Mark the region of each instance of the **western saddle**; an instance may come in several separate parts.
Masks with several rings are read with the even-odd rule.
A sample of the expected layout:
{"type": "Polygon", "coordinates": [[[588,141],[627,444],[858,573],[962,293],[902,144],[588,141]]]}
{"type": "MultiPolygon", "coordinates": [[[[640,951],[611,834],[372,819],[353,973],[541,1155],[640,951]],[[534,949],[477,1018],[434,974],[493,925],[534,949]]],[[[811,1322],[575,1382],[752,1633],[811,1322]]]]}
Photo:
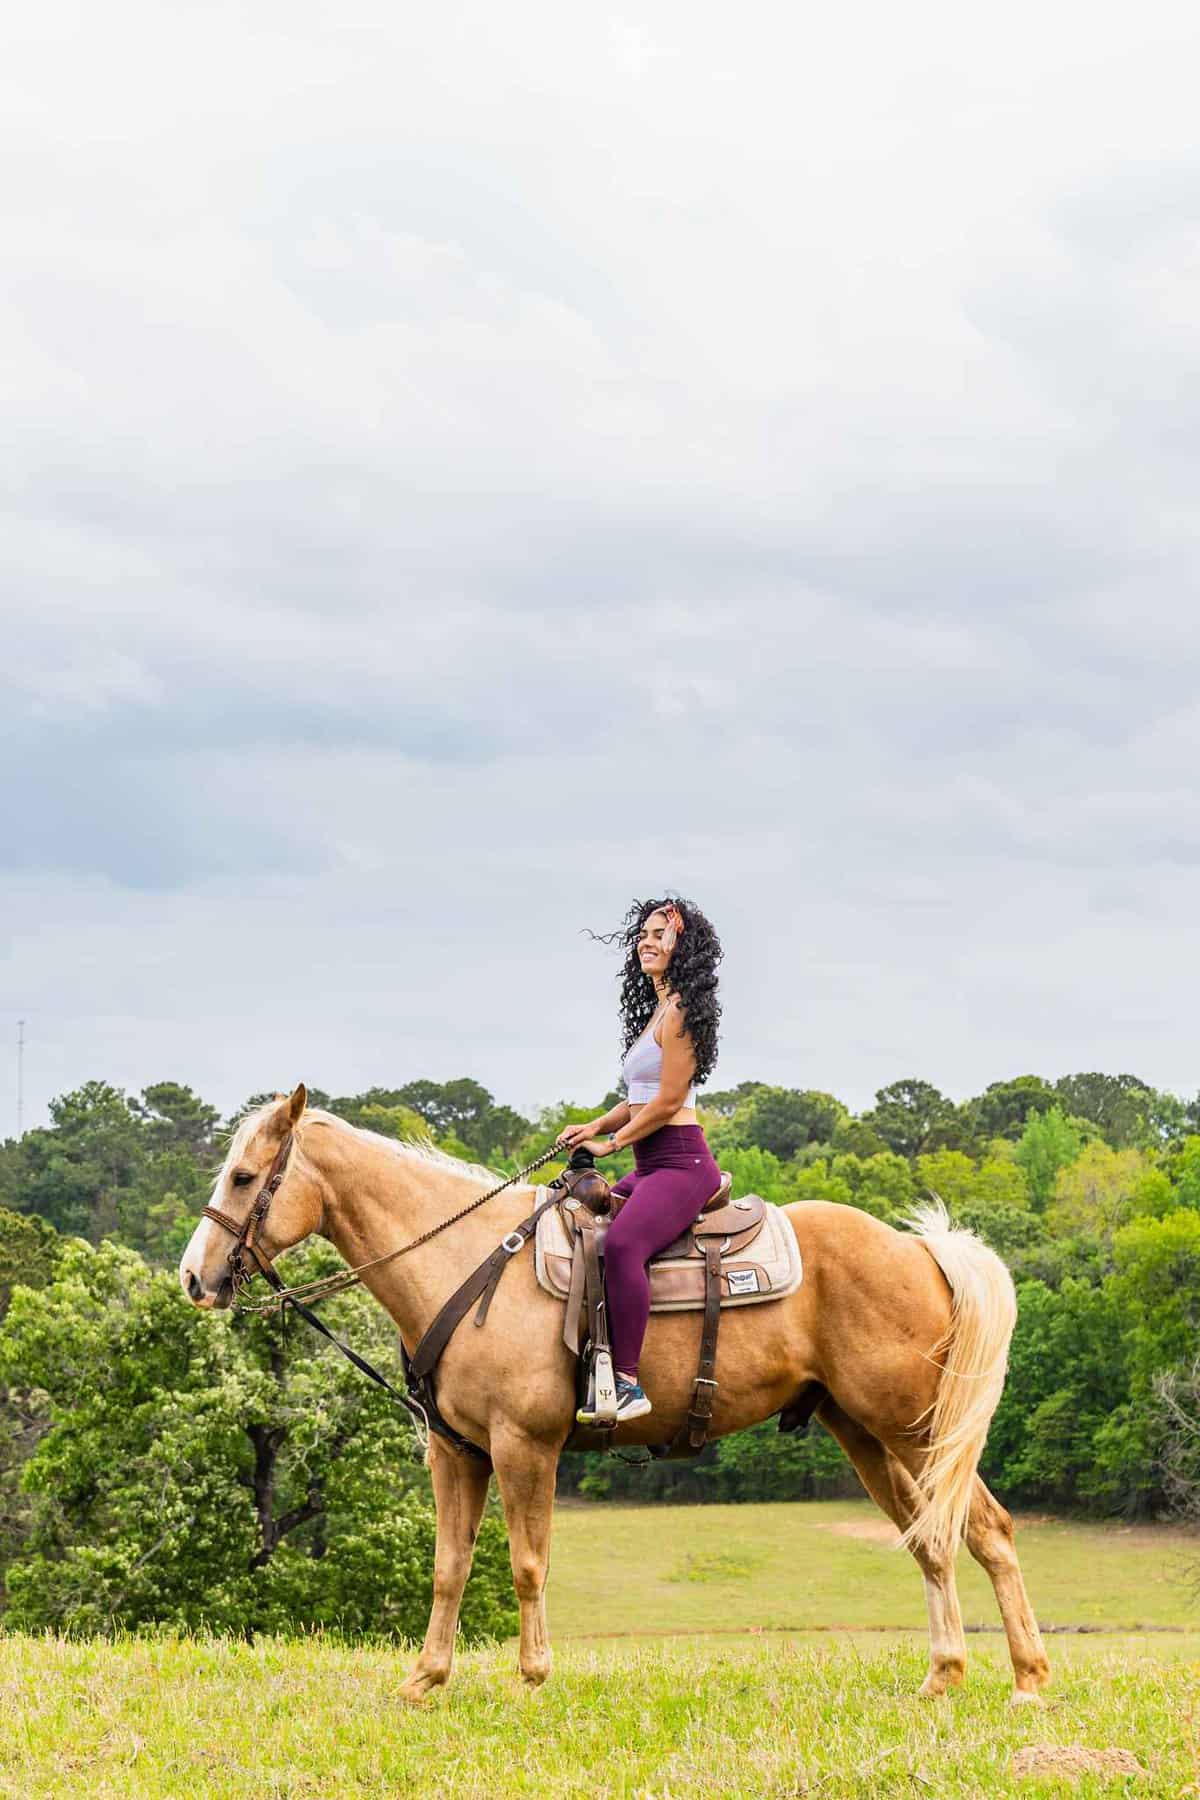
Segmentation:
{"type": "MultiPolygon", "coordinates": [[[[483,1327],[495,1290],[513,1256],[536,1236],[541,1284],[566,1302],[563,1339],[576,1356],[576,1407],[595,1413],[594,1423],[576,1424],[562,1448],[570,1451],[609,1450],[616,1421],[615,1392],[601,1258],[608,1225],[624,1203],[594,1166],[592,1153],[578,1148],[561,1174],[543,1189],[540,1203],[461,1284],[439,1311],[410,1358],[400,1345],[409,1392],[424,1410],[429,1426],[468,1455],[487,1455],[453,1429],[437,1409],[433,1378],[441,1353],[473,1305],[475,1325],[483,1327]],[[557,1254],[541,1256],[546,1228],[552,1226],[557,1254]]],[[[801,1262],[795,1235],[785,1216],[754,1195],[731,1200],[732,1177],[723,1173],[720,1184],[691,1226],[650,1260],[651,1288],[665,1282],[665,1296],[652,1301],[657,1310],[704,1309],[698,1363],[688,1414],[670,1443],[647,1446],[655,1458],[693,1457],[704,1450],[712,1417],[721,1305],[769,1300],[791,1291],[801,1281],[801,1262]]],[[[781,1419],[781,1430],[799,1423],[781,1419]]]]}
{"type": "MultiPolygon", "coordinates": [[[[615,1394],[601,1260],[607,1226],[625,1204],[595,1167],[589,1152],[575,1154],[567,1168],[547,1190],[561,1189],[560,1212],[573,1254],[564,1336],[578,1354],[577,1389],[582,1407],[597,1414],[593,1422],[576,1426],[563,1448],[567,1450],[608,1449],[616,1422],[615,1394]]],[[[734,1254],[759,1236],[764,1222],[765,1204],[757,1195],[732,1202],[732,1175],[722,1172],[720,1184],[691,1226],[651,1259],[651,1264],[692,1258],[702,1265],[704,1310],[698,1364],[687,1418],[669,1444],[649,1447],[652,1456],[673,1458],[697,1456],[706,1444],[717,1384],[715,1371],[722,1299],[722,1256],[734,1254]]]]}

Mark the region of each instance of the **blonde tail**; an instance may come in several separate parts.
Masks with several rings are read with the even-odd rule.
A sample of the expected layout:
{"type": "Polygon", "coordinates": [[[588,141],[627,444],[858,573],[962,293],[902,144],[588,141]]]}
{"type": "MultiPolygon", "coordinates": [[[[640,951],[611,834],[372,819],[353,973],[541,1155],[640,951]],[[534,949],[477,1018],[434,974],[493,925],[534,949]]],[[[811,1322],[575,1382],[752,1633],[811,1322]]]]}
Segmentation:
{"type": "Polygon", "coordinates": [[[901,1541],[907,1546],[922,1545],[938,1556],[954,1553],[964,1533],[970,1508],[977,1466],[1005,1380],[1008,1349],[1016,1319],[1016,1298],[1011,1276],[1001,1259],[971,1231],[952,1228],[942,1202],[920,1206],[907,1222],[925,1244],[950,1284],[953,1298],[950,1329],[933,1354],[945,1356],[935,1401],[915,1424],[928,1422],[929,1444],[925,1463],[915,1478],[919,1496],[916,1513],[901,1541]]]}

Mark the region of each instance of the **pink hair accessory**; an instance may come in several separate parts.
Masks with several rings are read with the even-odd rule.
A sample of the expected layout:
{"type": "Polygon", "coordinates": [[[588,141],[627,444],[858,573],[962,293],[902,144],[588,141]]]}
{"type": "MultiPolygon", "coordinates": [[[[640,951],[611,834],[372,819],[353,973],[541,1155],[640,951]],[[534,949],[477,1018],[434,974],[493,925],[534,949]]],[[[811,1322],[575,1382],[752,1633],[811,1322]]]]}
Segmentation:
{"type": "Polygon", "coordinates": [[[662,940],[662,949],[669,954],[674,948],[678,937],[685,929],[683,917],[674,903],[667,902],[662,909],[667,921],[662,940]]]}

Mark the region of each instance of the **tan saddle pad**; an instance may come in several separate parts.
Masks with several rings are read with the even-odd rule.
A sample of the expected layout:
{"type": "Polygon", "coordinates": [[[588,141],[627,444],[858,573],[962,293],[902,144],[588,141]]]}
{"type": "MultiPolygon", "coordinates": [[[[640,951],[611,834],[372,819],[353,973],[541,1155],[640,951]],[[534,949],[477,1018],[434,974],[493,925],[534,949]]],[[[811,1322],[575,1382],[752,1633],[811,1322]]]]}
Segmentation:
{"type": "MultiPolygon", "coordinates": [[[[702,1310],[705,1303],[705,1259],[700,1237],[719,1237],[721,1246],[721,1307],[753,1304],[783,1298],[801,1285],[803,1270],[799,1246],[791,1223],[784,1211],[752,1194],[700,1217],[691,1228],[649,1262],[651,1311],[702,1310]]],[[[575,1265],[574,1213],[579,1205],[567,1199],[561,1206],[548,1209],[537,1223],[535,1242],[535,1269],[540,1286],[560,1300],[571,1302],[564,1325],[564,1339],[573,1351],[578,1351],[580,1280],[575,1265]]],[[[596,1226],[601,1246],[607,1223],[601,1219],[596,1226]]]]}

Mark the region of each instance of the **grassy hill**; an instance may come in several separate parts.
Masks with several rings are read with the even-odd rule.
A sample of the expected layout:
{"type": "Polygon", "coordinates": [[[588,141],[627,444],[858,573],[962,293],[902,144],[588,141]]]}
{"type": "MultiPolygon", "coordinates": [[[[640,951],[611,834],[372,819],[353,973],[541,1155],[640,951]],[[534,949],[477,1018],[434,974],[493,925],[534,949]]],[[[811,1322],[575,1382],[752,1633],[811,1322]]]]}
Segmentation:
{"type": "MultiPolygon", "coordinates": [[[[912,1561],[866,1533],[879,1517],[868,1505],[832,1504],[672,1508],[562,1507],[557,1523],[549,1610],[558,1653],[551,1683],[530,1693],[516,1680],[514,1645],[462,1654],[454,1688],[416,1711],[395,1702],[405,1657],[322,1642],[145,1640],[79,1643],[12,1637],[0,1640],[0,1795],[39,1800],[84,1794],[134,1800],[430,1795],[716,1800],[716,1796],[1000,1796],[1050,1793],[1168,1795],[1200,1793],[1200,1621],[1182,1575],[1200,1545],[1177,1534],[1043,1522],[1027,1526],[1020,1539],[1035,1604],[1045,1620],[1105,1628],[1110,1635],[1053,1635],[1054,1686],[1044,1707],[1011,1709],[1007,1655],[1000,1635],[971,1636],[967,1687],[938,1703],[916,1698],[926,1662],[920,1585],[912,1561]],[[1142,1772],[1025,1778],[1012,1758],[1035,1751],[1044,1761],[1078,1752],[1122,1751],[1142,1772]],[[1158,1632],[1118,1634],[1136,1620],[1158,1632]]],[[[966,1619],[995,1621],[990,1596],[962,1559],[966,1619]]]]}

